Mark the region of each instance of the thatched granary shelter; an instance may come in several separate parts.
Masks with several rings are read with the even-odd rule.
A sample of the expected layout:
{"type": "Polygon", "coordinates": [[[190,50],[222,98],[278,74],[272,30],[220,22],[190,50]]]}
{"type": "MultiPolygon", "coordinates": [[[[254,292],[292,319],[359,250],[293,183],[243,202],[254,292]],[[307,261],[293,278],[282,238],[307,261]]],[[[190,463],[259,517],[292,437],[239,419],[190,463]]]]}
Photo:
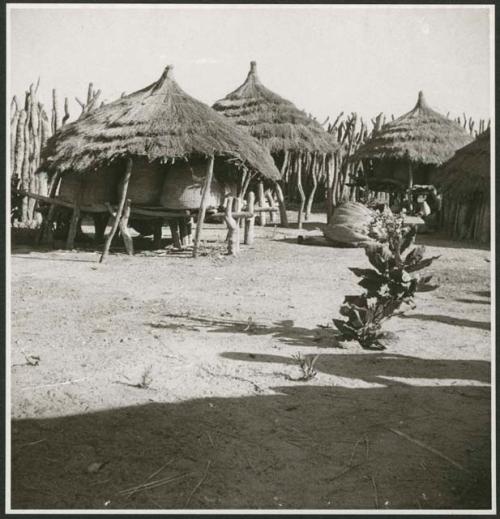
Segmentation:
{"type": "MultiPolygon", "coordinates": [[[[281,171],[284,185],[297,186],[302,204],[298,222],[305,204],[305,194],[303,189],[306,179],[312,179],[313,189],[309,195],[308,206],[309,210],[312,203],[318,182],[329,174],[334,152],[338,149],[338,145],[333,137],[314,119],[292,103],[265,87],[258,77],[256,61],[251,61],[250,70],[244,83],[235,90],[214,104],[213,108],[246,130],[268,148],[272,155],[276,165],[281,171]]],[[[278,199],[282,198],[281,191],[278,185],[278,199]]]]}
{"type": "Polygon", "coordinates": [[[403,192],[415,184],[423,185],[432,183],[436,168],[451,157],[457,149],[461,148],[472,140],[468,133],[458,124],[430,108],[425,101],[423,93],[419,92],[417,103],[411,111],[384,125],[371,136],[354,154],[353,160],[362,160],[365,171],[369,189],[380,192],[403,192]]]}
{"type": "Polygon", "coordinates": [[[143,205],[178,210],[199,209],[203,192],[207,193],[205,205],[218,205],[226,192],[242,194],[252,176],[271,182],[279,181],[280,175],[268,151],[249,135],[208,106],[186,94],[172,77],[172,67],[168,65],[158,81],[142,89],[103,106],[62,127],[48,142],[43,154],[42,168],[52,174],[55,179],[61,178],[61,185],[57,189],[57,181],[52,184],[52,193],[86,206],[118,203],[123,206],[124,199],[130,200],[133,214],[134,206],[143,205]]]}
{"type": "Polygon", "coordinates": [[[457,151],[440,169],[436,177],[438,186],[442,193],[443,201],[442,225],[445,231],[454,238],[460,239],[471,240],[486,244],[490,242],[490,174],[491,170],[490,161],[490,130],[488,129],[477,137],[474,141],[457,151]]]}

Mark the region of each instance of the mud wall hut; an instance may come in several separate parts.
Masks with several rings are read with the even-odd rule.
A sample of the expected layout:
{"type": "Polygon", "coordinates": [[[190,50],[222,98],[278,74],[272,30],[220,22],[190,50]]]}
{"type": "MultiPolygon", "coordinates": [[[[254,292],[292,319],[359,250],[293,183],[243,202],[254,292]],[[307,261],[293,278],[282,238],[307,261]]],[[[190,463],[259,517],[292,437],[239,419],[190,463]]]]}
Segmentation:
{"type": "Polygon", "coordinates": [[[439,170],[436,177],[436,182],[443,196],[443,207],[441,224],[443,228],[451,237],[461,240],[470,240],[484,244],[490,244],[490,201],[491,197],[490,188],[490,130],[488,129],[477,137],[474,141],[457,151],[439,170]]]}
{"type": "MultiPolygon", "coordinates": [[[[326,132],[317,121],[290,102],[265,87],[258,77],[256,62],[252,60],[247,78],[242,85],[214,104],[213,108],[241,127],[246,129],[249,133],[267,147],[282,175],[282,183],[288,198],[293,198],[298,191],[300,201],[299,216],[299,227],[305,215],[306,219],[310,212],[318,184],[325,181],[330,185],[334,182],[332,171],[334,153],[339,147],[333,136],[326,132]],[[307,182],[311,185],[307,198],[304,188],[307,182]]],[[[276,186],[278,198],[283,206],[283,196],[281,186],[276,186]]]]}

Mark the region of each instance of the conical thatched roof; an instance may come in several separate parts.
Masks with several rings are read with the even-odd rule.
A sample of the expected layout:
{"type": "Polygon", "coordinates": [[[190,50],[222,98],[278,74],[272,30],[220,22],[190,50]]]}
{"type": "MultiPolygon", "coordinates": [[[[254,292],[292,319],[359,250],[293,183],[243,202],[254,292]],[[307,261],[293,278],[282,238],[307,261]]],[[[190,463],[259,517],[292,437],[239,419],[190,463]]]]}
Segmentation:
{"type": "Polygon", "coordinates": [[[48,141],[44,154],[44,167],[50,170],[60,170],[87,171],[124,156],[144,156],[150,160],[186,158],[193,155],[210,156],[222,156],[248,167],[266,178],[276,180],[281,177],[268,151],[246,133],[208,106],[185,93],[172,77],[172,67],[168,66],[159,80],[147,87],[94,110],[71,124],[67,124],[48,141]]]}
{"type": "Polygon", "coordinates": [[[220,112],[240,126],[247,128],[251,135],[263,143],[272,153],[283,151],[330,153],[334,152],[338,147],[332,136],[326,132],[318,122],[304,112],[300,110],[291,102],[281,97],[268,89],[261,83],[256,70],[256,62],[252,61],[248,75],[245,81],[241,86],[213,105],[214,109],[220,112]]]}
{"type": "Polygon", "coordinates": [[[422,92],[419,92],[417,104],[412,111],[386,124],[358,149],[354,156],[354,160],[365,159],[403,159],[418,163],[439,165],[452,157],[455,151],[470,142],[472,138],[455,122],[433,110],[426,103],[422,92]]]}
{"type": "Polygon", "coordinates": [[[459,199],[472,197],[478,194],[489,195],[490,191],[490,130],[488,129],[477,137],[474,141],[457,151],[453,157],[444,164],[438,173],[437,182],[448,196],[459,199]]]}

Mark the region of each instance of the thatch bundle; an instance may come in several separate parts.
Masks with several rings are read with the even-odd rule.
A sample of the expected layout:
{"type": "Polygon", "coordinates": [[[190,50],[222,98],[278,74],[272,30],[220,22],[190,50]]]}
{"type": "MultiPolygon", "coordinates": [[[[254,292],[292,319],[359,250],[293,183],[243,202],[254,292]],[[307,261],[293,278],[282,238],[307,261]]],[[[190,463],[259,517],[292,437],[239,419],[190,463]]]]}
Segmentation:
{"type": "Polygon", "coordinates": [[[422,92],[419,92],[418,100],[413,110],[386,124],[378,131],[374,132],[371,138],[358,149],[355,155],[355,159],[398,159],[423,164],[439,165],[453,156],[454,152],[471,141],[470,135],[455,122],[433,110],[426,103],[422,92]]]}
{"type": "Polygon", "coordinates": [[[300,195],[301,207],[299,214],[299,226],[305,203],[304,185],[307,181],[313,186],[309,198],[306,216],[310,211],[317,185],[325,180],[333,164],[333,155],[339,147],[336,141],[314,118],[297,108],[294,104],[268,89],[261,83],[256,70],[256,61],[251,61],[250,70],[244,83],[225,97],[214,104],[213,108],[246,130],[268,148],[281,171],[284,185],[289,186],[288,192],[290,196],[297,188],[300,195]]]}
{"type": "Polygon", "coordinates": [[[454,237],[461,239],[469,239],[485,243],[490,242],[490,133],[489,129],[478,136],[476,140],[456,152],[454,156],[441,167],[436,177],[438,184],[443,195],[443,208],[442,223],[445,230],[454,237]]]}
{"type": "Polygon", "coordinates": [[[151,162],[157,160],[182,159],[197,156],[208,157],[213,155],[220,156],[265,178],[277,180],[280,176],[269,154],[253,139],[206,105],[185,93],[172,78],[172,67],[167,67],[159,80],[145,88],[102,106],[60,129],[48,142],[43,155],[44,167],[50,171],[87,173],[121,158],[134,156],[145,157],[151,162]]]}

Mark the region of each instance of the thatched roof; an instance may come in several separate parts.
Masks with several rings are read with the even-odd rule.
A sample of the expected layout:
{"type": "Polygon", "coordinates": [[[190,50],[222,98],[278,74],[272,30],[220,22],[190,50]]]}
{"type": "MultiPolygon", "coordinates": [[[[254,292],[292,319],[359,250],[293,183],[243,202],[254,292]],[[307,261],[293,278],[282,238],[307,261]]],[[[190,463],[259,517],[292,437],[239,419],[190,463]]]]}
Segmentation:
{"type": "Polygon", "coordinates": [[[456,198],[467,198],[472,197],[478,194],[489,195],[490,191],[490,130],[488,129],[477,137],[474,141],[457,151],[454,156],[443,165],[438,172],[437,177],[437,183],[447,195],[456,198]]]}
{"type": "Polygon", "coordinates": [[[124,156],[144,156],[150,160],[187,158],[191,156],[222,156],[248,167],[266,178],[276,180],[281,177],[268,151],[250,136],[208,106],[185,93],[172,77],[172,67],[168,65],[158,81],[140,90],[101,107],[62,127],[48,142],[43,154],[44,162],[42,166],[50,170],[70,170],[82,172],[90,170],[124,156]]]}
{"type": "Polygon", "coordinates": [[[473,140],[460,125],[435,111],[430,108],[425,101],[423,93],[419,92],[417,103],[413,110],[386,124],[358,149],[353,160],[366,159],[402,159],[418,163],[439,165],[452,157],[455,151],[473,140]]]}
{"type": "Polygon", "coordinates": [[[256,62],[252,60],[250,70],[244,83],[234,91],[214,104],[213,108],[240,126],[246,128],[251,135],[263,143],[271,152],[289,151],[304,152],[332,153],[339,147],[331,135],[327,133],[317,121],[303,111],[298,109],[293,103],[281,97],[264,86],[257,75],[256,62]]]}

